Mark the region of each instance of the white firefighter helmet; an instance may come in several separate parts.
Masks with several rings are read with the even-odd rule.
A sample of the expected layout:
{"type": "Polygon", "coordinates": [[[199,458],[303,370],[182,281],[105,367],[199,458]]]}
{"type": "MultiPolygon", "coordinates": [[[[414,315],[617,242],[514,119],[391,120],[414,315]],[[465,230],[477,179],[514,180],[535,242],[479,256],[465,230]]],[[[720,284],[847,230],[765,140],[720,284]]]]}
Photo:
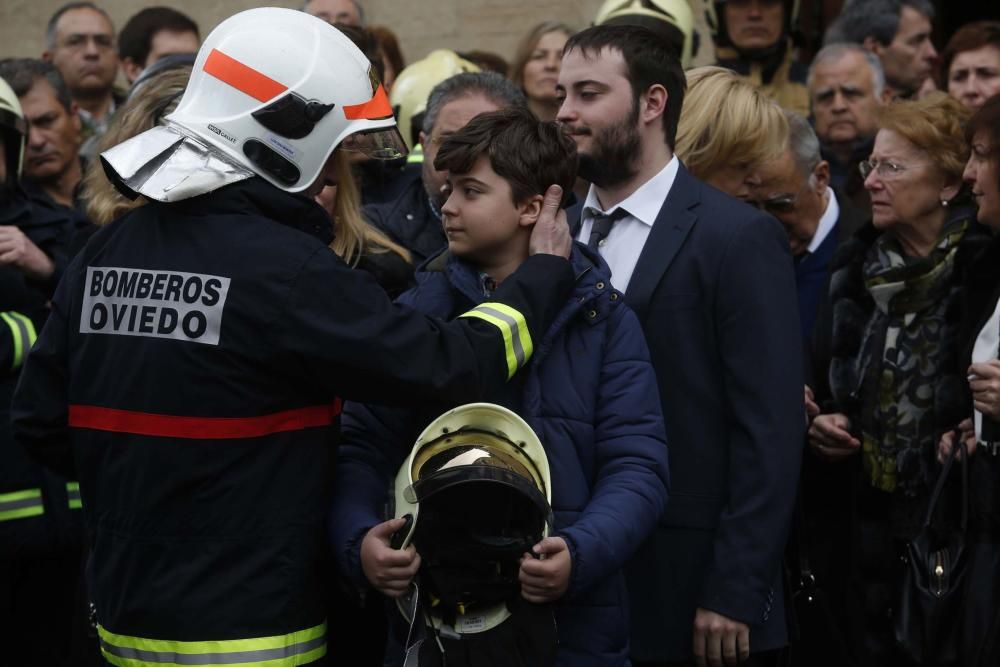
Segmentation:
{"type": "Polygon", "coordinates": [[[594,25],[640,25],[663,35],[678,48],[678,55],[684,68],[690,67],[694,46],[694,17],[688,0],[606,0],[598,10],[594,21],[594,25]]]}
{"type": "Polygon", "coordinates": [[[4,145],[4,153],[3,158],[6,163],[6,179],[8,184],[15,184],[19,179],[23,160],[24,148],[27,131],[22,109],[19,102],[18,98],[7,82],[0,78],[0,130],[2,134],[4,145]]]}
{"type": "Polygon", "coordinates": [[[445,49],[437,49],[428,54],[425,58],[411,64],[402,70],[394,81],[390,98],[401,131],[409,146],[414,147],[418,141],[418,132],[411,132],[412,118],[425,111],[429,96],[435,86],[454,75],[464,72],[478,72],[482,69],[472,62],[460,57],[453,51],[445,49]]]}
{"type": "Polygon", "coordinates": [[[421,434],[395,480],[395,517],[410,517],[393,542],[400,549],[413,543],[421,554],[420,593],[399,599],[399,608],[411,623],[421,612],[439,632],[444,628],[458,634],[482,633],[495,627],[511,616],[505,601],[519,591],[518,574],[520,557],[551,531],[551,473],[543,445],[529,425],[516,414],[498,404],[477,403],[460,406],[436,418],[421,434]],[[419,613],[421,597],[429,601],[419,613]]]}
{"type": "Polygon", "coordinates": [[[222,22],[205,40],[198,53],[189,84],[176,110],[165,118],[165,124],[102,154],[105,164],[129,190],[163,201],[174,201],[206,192],[256,174],[287,192],[299,192],[311,186],[336,147],[362,152],[370,157],[390,159],[405,155],[405,146],[396,129],[388,97],[369,61],[349,38],[328,23],[303,12],[278,8],[259,8],[241,12],[222,22]]]}

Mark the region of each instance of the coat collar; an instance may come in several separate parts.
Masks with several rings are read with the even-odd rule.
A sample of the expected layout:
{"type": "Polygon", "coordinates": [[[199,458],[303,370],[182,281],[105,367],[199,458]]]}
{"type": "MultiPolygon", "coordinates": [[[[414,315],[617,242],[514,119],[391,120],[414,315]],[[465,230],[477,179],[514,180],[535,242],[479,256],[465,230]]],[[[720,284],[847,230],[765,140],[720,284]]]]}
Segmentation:
{"type": "Polygon", "coordinates": [[[327,212],[313,200],[302,195],[285,192],[259,177],[255,177],[225,186],[206,194],[172,203],[149,202],[151,206],[165,206],[188,215],[258,215],[313,236],[327,245],[333,241],[333,224],[327,212]]]}
{"type": "Polygon", "coordinates": [[[681,163],[671,188],[641,252],[626,293],[626,302],[642,319],[654,291],[674,259],[697,220],[697,214],[693,211],[701,202],[701,185],[681,163]]]}

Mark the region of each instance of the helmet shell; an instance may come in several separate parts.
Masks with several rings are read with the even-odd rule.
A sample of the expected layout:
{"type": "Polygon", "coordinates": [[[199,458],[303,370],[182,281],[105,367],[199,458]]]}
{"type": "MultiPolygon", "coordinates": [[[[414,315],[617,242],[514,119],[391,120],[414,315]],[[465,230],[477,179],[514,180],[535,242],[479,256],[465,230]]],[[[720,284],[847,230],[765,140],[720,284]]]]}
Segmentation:
{"type": "MultiPolygon", "coordinates": [[[[549,534],[551,518],[551,481],[549,465],[542,443],[528,424],[516,414],[501,406],[487,403],[475,403],[460,406],[445,413],[430,423],[417,439],[413,449],[396,476],[394,516],[398,518],[410,515],[412,519],[402,540],[393,540],[401,548],[407,547],[416,532],[420,517],[419,486],[428,468],[432,468],[429,479],[436,482],[441,476],[461,477],[465,465],[471,476],[491,468],[480,463],[489,458],[495,469],[505,474],[520,470],[517,478],[531,486],[533,495],[542,494],[548,512],[542,533],[543,537],[549,534]],[[431,465],[443,461],[448,461],[441,467],[431,465]],[[449,447],[455,455],[449,457],[449,447]]],[[[511,615],[503,602],[470,610],[459,611],[448,628],[459,635],[485,632],[497,626],[511,615]]],[[[406,618],[414,620],[418,595],[411,589],[410,594],[397,600],[397,606],[406,618]]],[[[446,623],[438,611],[432,608],[428,613],[434,626],[440,630],[446,623]]]]}
{"type": "Polygon", "coordinates": [[[471,62],[460,57],[453,51],[445,49],[438,49],[430,53],[424,58],[407,66],[398,75],[393,85],[390,97],[391,104],[395,112],[399,127],[410,148],[418,143],[417,133],[411,134],[411,126],[413,117],[425,111],[430,94],[435,86],[454,75],[464,72],[478,72],[482,69],[471,62]]]}
{"type": "Polygon", "coordinates": [[[20,177],[23,162],[24,149],[27,131],[22,109],[17,96],[7,82],[0,78],[0,129],[3,133],[4,147],[4,157],[7,168],[7,184],[15,184],[20,177]]]}
{"type": "Polygon", "coordinates": [[[594,25],[638,25],[649,28],[656,32],[666,31],[672,42],[678,40],[675,34],[679,33],[681,44],[680,58],[682,66],[686,69],[690,67],[694,49],[694,17],[688,0],[606,0],[599,9],[594,21],[594,25]]]}
{"type": "MultiPolygon", "coordinates": [[[[279,8],[257,8],[238,13],[218,25],[205,40],[197,56],[189,84],[176,110],[165,119],[281,188],[291,192],[302,191],[316,180],[331,153],[351,135],[375,131],[395,132],[395,123],[386,94],[366,57],[344,34],[324,21],[302,12],[279,8]]],[[[392,142],[382,142],[383,148],[392,142]]]]}

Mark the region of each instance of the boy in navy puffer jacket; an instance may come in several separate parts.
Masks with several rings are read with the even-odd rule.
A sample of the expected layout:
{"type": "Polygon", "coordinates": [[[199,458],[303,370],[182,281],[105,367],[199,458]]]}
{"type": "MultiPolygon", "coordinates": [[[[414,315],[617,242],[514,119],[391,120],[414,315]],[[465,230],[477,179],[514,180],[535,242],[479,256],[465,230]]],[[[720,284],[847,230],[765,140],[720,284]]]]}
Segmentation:
{"type": "MultiPolygon", "coordinates": [[[[530,603],[554,603],[559,644],[556,664],[568,667],[628,665],[628,618],[622,567],[654,526],[666,505],[668,480],[666,440],[655,378],[639,322],[610,284],[610,271],[597,252],[577,243],[570,257],[578,278],[575,293],[534,351],[531,363],[511,380],[502,394],[486,398],[518,412],[533,428],[545,447],[551,469],[554,533],[533,547],[538,559],[523,558],[520,575],[522,597],[530,603]]],[[[449,249],[425,263],[417,274],[418,286],[401,296],[399,301],[448,320],[489,299],[492,291],[528,257],[529,232],[542,209],[545,186],[556,182],[568,193],[576,172],[576,146],[555,124],[539,122],[530,112],[512,109],[482,114],[441,144],[434,166],[449,171],[449,197],[442,210],[449,249]]],[[[357,585],[397,598],[406,591],[420,564],[415,550],[392,550],[389,540],[403,520],[384,521],[386,492],[422,428],[437,414],[348,403],[342,420],[343,439],[334,487],[331,536],[341,571],[357,585]]],[[[403,662],[401,653],[387,656],[387,664],[403,662]]]]}

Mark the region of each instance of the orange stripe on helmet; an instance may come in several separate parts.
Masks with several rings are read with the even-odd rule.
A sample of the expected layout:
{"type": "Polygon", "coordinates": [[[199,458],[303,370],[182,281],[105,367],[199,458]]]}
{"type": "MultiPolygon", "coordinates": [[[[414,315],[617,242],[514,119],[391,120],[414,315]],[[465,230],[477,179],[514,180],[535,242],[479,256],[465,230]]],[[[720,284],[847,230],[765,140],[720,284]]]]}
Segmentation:
{"type": "Polygon", "coordinates": [[[390,118],[393,116],[392,108],[387,94],[383,86],[380,83],[374,95],[369,101],[355,105],[345,105],[343,109],[345,116],[348,120],[380,120],[390,118]]]}
{"type": "Polygon", "coordinates": [[[240,62],[216,49],[213,49],[206,60],[203,69],[207,73],[212,76],[261,102],[266,102],[286,91],[287,87],[256,70],[240,62]]]}

